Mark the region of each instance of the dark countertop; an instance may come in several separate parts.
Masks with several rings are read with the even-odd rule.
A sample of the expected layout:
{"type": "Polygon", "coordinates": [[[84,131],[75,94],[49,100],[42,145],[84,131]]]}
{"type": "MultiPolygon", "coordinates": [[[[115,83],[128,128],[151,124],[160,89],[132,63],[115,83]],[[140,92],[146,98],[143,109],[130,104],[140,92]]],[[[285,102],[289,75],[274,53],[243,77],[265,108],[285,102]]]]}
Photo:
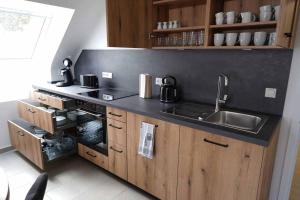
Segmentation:
{"type": "Polygon", "coordinates": [[[268,146],[269,142],[270,142],[275,129],[281,120],[281,116],[267,115],[270,118],[257,135],[248,133],[238,130],[226,127],[221,127],[217,125],[205,123],[206,122],[197,121],[169,115],[169,114],[160,112],[164,109],[170,108],[176,104],[166,104],[162,103],[157,99],[141,99],[138,95],[116,100],[112,101],[105,101],[79,95],[77,94],[94,90],[82,88],[77,85],[66,87],[59,88],[54,85],[45,83],[33,84],[33,88],[58,94],[68,97],[87,101],[117,108],[128,111],[162,120],[197,129],[228,137],[263,146],[268,146]]]}

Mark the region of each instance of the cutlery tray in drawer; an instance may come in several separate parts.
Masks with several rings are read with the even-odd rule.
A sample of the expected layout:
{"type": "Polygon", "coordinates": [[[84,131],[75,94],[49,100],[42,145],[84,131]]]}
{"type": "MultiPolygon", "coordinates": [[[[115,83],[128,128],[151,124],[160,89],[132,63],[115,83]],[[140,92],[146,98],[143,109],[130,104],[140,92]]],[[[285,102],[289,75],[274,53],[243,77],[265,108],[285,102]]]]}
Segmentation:
{"type": "Polygon", "coordinates": [[[40,128],[50,133],[54,134],[55,132],[76,126],[76,122],[70,121],[67,118],[64,124],[60,125],[57,124],[56,119],[55,110],[50,110],[44,107],[41,107],[40,103],[29,99],[24,99],[26,100],[20,100],[17,102],[18,106],[18,110],[20,117],[26,121],[31,123],[40,128]]]}
{"type": "Polygon", "coordinates": [[[73,107],[75,107],[75,101],[76,100],[65,97],[64,97],[46,92],[40,91],[33,91],[31,94],[31,99],[46,105],[50,106],[54,108],[61,109],[65,109],[73,107]]]}

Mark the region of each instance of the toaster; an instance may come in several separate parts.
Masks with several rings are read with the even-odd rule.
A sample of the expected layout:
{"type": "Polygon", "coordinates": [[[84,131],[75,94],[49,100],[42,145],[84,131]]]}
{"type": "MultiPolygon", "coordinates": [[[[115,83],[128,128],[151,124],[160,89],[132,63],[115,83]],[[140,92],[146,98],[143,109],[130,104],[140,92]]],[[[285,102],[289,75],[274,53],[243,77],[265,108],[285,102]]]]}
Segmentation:
{"type": "Polygon", "coordinates": [[[80,75],[80,83],[81,87],[86,88],[91,88],[91,89],[95,88],[99,88],[99,86],[98,77],[94,74],[83,74],[85,75],[80,75]]]}

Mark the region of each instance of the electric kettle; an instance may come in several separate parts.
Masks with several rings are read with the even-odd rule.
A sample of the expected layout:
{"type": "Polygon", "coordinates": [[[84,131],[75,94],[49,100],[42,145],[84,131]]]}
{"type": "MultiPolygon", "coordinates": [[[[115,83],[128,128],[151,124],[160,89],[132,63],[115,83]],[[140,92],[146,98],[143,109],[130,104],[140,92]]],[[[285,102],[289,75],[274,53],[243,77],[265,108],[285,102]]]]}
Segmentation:
{"type": "Polygon", "coordinates": [[[162,84],[160,90],[160,101],[166,103],[171,103],[175,102],[178,98],[177,97],[176,79],[174,77],[170,76],[167,76],[162,79],[162,84]]]}

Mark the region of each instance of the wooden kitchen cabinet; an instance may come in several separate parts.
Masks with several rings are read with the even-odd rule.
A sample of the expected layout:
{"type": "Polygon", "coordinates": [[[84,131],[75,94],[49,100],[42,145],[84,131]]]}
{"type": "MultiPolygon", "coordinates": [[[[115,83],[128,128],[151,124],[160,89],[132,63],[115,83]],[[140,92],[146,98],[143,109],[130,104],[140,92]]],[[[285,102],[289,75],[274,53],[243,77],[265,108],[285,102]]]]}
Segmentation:
{"type": "Polygon", "coordinates": [[[8,125],[12,144],[16,149],[17,150],[27,158],[41,169],[44,169],[44,163],[41,146],[41,142],[40,139],[24,129],[15,123],[11,121],[8,121],[8,125]]]}
{"type": "Polygon", "coordinates": [[[54,135],[56,131],[61,130],[62,130],[76,126],[76,122],[67,121],[65,125],[61,126],[57,126],[55,115],[55,113],[47,110],[40,107],[40,104],[41,103],[26,99],[24,100],[20,100],[17,102],[18,106],[18,110],[20,117],[26,121],[31,123],[44,130],[54,135]]]}
{"type": "Polygon", "coordinates": [[[293,48],[294,41],[299,9],[299,1],[295,0],[227,0],[222,1],[218,0],[107,0],[108,47],[115,47],[143,48],[162,49],[265,49],[288,48],[293,48]],[[245,31],[256,32],[258,31],[277,32],[277,40],[274,45],[255,46],[252,44],[248,46],[222,46],[218,47],[214,46],[213,38],[215,33],[240,32],[245,31]],[[234,11],[238,13],[249,11],[259,16],[259,7],[264,5],[270,5],[274,6],[281,5],[281,14],[278,21],[273,20],[265,22],[255,21],[256,22],[215,25],[215,13],[222,12],[234,11]],[[204,40],[203,44],[181,44],[182,38],[184,32],[201,32],[202,30],[204,34],[204,40]],[[165,29],[157,29],[158,22],[168,22],[178,20],[181,24],[179,28],[165,29]],[[173,40],[177,40],[176,44],[173,40]]]}
{"type": "Polygon", "coordinates": [[[178,156],[179,142],[179,127],[178,125],[147,117],[131,113],[127,113],[127,152],[128,174],[128,181],[140,188],[161,199],[167,199],[172,200],[176,199],[177,179],[178,156]],[[154,155],[153,159],[145,158],[138,154],[138,150],[140,135],[140,129],[142,122],[153,124],[157,126],[155,134],[154,145],[154,155]]]}
{"type": "Polygon", "coordinates": [[[152,26],[151,23],[151,18],[152,0],[107,0],[107,18],[108,40],[108,47],[117,47],[140,48],[150,48],[151,41],[149,38],[150,31],[152,26]]]}
{"type": "Polygon", "coordinates": [[[108,144],[109,148],[108,150],[109,164],[109,171],[114,174],[125,180],[127,180],[127,138],[126,119],[127,115],[126,111],[121,110],[108,107],[107,110],[108,117],[107,122],[108,144]]]}
{"type": "Polygon", "coordinates": [[[17,105],[19,114],[20,117],[26,121],[27,121],[31,123],[39,125],[37,124],[41,123],[39,122],[39,118],[37,109],[29,105],[24,102],[18,101],[17,105]]]}
{"type": "Polygon", "coordinates": [[[52,94],[40,91],[32,91],[31,95],[31,99],[36,101],[42,104],[47,105],[54,108],[61,109],[59,110],[75,107],[75,100],[57,95],[52,94]]]}
{"type": "Polygon", "coordinates": [[[257,199],[264,200],[268,199],[268,195],[272,173],[277,139],[277,133],[268,148],[261,146],[232,139],[185,127],[180,127],[180,134],[179,162],[178,171],[178,179],[177,200],[196,200],[200,199],[211,200],[255,200],[257,199]],[[267,163],[268,167],[262,167],[266,165],[267,163]]]}
{"type": "Polygon", "coordinates": [[[107,108],[107,118],[118,121],[125,123],[126,123],[127,119],[126,115],[126,111],[121,110],[116,108],[108,107],[107,108]]]}
{"type": "Polygon", "coordinates": [[[127,180],[127,156],[126,147],[122,146],[112,142],[113,141],[109,141],[109,148],[108,152],[109,156],[109,171],[114,174],[125,180],[127,180]]]}
{"type": "Polygon", "coordinates": [[[107,170],[108,170],[108,157],[88,147],[84,145],[79,143],[78,146],[78,154],[82,157],[95,164],[107,170]]]}

